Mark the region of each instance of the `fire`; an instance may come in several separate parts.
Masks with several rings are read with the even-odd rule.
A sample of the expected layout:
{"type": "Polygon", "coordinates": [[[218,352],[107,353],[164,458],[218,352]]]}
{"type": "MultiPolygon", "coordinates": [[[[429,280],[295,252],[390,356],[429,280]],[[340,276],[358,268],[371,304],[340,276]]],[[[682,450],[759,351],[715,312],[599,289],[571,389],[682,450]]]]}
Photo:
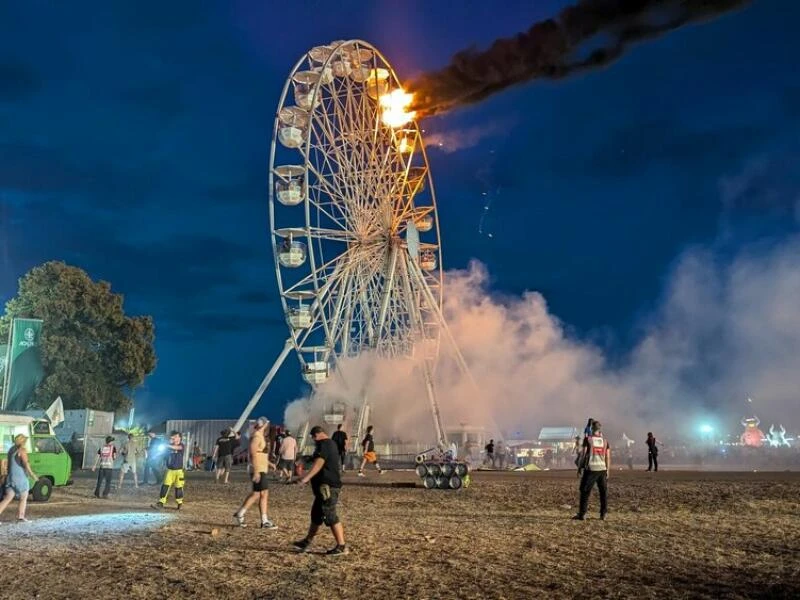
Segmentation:
{"type": "Polygon", "coordinates": [[[413,97],[413,93],[408,93],[401,89],[397,89],[380,97],[380,104],[382,108],[382,120],[384,124],[390,127],[395,128],[401,127],[415,118],[416,111],[409,111],[408,108],[411,104],[413,97]]]}

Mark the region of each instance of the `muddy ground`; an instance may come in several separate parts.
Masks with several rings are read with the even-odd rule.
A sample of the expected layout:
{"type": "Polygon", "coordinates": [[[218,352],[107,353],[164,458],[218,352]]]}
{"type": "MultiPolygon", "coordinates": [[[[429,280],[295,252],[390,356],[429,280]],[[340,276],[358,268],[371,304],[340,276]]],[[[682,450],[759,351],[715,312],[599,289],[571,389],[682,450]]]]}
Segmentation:
{"type": "MultiPolygon", "coordinates": [[[[275,483],[270,494],[270,515],[280,527],[273,531],[259,530],[257,510],[248,514],[249,528],[235,528],[231,515],[249,488],[242,472],[228,486],[216,485],[208,473],[188,473],[185,508],[157,513],[148,507],[158,493],[155,486],[115,491],[109,501],[92,499],[93,481],[86,475],[76,477],[75,486],[56,490],[50,503],[30,506],[31,524],[14,525],[15,503],[0,518],[0,535],[5,549],[0,574],[1,598],[84,599],[223,598],[227,600],[266,598],[287,599],[352,598],[366,599],[425,598],[800,598],[800,473],[614,472],[610,480],[611,512],[607,521],[597,519],[597,498],[593,497],[587,522],[571,521],[577,500],[577,482],[573,472],[508,473],[478,472],[470,488],[459,492],[392,487],[393,483],[416,481],[412,473],[394,472],[361,480],[347,473],[340,509],[352,554],[338,558],[292,552],[290,542],[305,535],[311,498],[309,489],[275,483]]],[[[321,552],[333,544],[328,531],[319,536],[313,548],[321,552]]]]}

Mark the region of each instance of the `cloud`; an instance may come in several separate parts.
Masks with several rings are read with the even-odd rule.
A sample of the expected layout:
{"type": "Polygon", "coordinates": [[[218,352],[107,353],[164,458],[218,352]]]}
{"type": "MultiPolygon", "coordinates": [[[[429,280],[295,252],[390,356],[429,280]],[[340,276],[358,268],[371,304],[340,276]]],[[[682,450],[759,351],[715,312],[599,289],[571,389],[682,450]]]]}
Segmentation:
{"type": "Polygon", "coordinates": [[[458,129],[431,133],[425,136],[425,144],[427,148],[441,151],[448,154],[477,146],[487,138],[499,136],[510,131],[519,120],[515,118],[507,118],[492,121],[479,125],[458,129]]]}
{"type": "Polygon", "coordinates": [[[722,177],[719,184],[722,201],[727,211],[737,210],[758,212],[775,211],[785,215],[793,213],[800,185],[800,153],[783,153],[779,155],[765,155],[749,160],[738,173],[722,177]]]}

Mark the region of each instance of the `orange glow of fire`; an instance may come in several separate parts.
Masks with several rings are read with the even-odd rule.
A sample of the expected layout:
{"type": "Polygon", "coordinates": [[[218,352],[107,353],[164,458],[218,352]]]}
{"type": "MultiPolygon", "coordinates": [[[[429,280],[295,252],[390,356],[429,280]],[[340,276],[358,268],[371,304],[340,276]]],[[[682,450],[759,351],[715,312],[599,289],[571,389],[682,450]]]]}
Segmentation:
{"type": "Polygon", "coordinates": [[[413,94],[408,93],[401,89],[397,89],[380,97],[380,104],[382,108],[382,120],[384,124],[390,127],[395,128],[401,127],[415,118],[416,112],[407,110],[413,99],[413,94]]]}

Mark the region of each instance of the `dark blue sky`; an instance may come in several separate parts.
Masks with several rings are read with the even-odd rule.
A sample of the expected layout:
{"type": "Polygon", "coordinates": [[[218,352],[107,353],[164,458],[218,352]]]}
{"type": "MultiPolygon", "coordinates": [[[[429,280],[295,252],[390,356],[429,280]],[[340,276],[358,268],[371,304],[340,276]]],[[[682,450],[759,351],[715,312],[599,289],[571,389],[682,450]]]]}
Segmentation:
{"type": "MultiPolygon", "coordinates": [[[[267,167],[273,116],[283,83],[296,59],[309,48],[339,38],[362,38],[380,47],[403,79],[445,64],[454,51],[515,33],[565,7],[566,2],[445,2],[320,2],[274,3],[242,2],[0,2],[0,300],[15,294],[17,278],[39,262],[57,258],[84,268],[125,295],[127,312],[155,316],[159,366],[136,398],[144,413],[188,418],[237,416],[283,344],[287,331],[278,303],[268,235],[267,167]]],[[[540,290],[573,335],[602,341],[614,356],[635,341],[640,322],[657,304],[672,263],[684,248],[700,242],[728,246],[784,236],[795,222],[782,200],[770,205],[764,190],[798,178],[794,166],[800,149],[800,85],[795,62],[800,53],[798,4],[763,0],[741,12],[643,44],[609,68],[565,81],[533,83],[423,124],[428,133],[489,131],[475,146],[450,153],[432,149],[430,159],[438,194],[445,267],[464,268],[473,257],[487,264],[497,293],[518,294],[527,289],[540,290]],[[726,205],[723,183],[765,156],[780,157],[762,177],[750,178],[757,189],[726,205]],[[486,191],[493,202],[479,233],[486,191]]],[[[279,419],[284,405],[303,391],[296,359],[289,359],[257,411],[279,419]]]]}

